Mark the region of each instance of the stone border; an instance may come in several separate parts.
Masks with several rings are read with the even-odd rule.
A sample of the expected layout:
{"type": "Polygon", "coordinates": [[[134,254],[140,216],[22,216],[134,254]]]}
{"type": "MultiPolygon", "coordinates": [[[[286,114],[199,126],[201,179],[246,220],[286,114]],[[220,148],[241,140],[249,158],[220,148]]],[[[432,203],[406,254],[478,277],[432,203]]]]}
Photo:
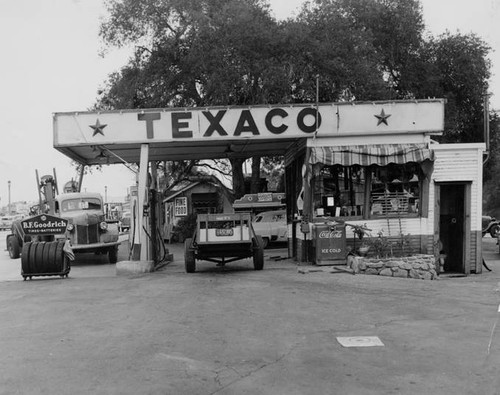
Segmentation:
{"type": "Polygon", "coordinates": [[[406,257],[376,258],[368,258],[351,255],[347,256],[347,267],[353,271],[353,274],[364,274],[379,275],[389,277],[410,278],[414,279],[435,280],[439,278],[436,270],[435,259],[434,255],[420,254],[411,256],[406,257]]]}

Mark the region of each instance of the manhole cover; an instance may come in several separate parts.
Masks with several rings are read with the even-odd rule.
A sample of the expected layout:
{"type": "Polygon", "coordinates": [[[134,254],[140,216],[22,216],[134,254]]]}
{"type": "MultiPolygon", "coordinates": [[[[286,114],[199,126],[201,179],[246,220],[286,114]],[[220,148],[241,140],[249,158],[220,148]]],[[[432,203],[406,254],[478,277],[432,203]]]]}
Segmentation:
{"type": "Polygon", "coordinates": [[[337,337],[338,342],[344,347],[364,347],[385,346],[377,336],[356,336],[354,337],[337,337]]]}

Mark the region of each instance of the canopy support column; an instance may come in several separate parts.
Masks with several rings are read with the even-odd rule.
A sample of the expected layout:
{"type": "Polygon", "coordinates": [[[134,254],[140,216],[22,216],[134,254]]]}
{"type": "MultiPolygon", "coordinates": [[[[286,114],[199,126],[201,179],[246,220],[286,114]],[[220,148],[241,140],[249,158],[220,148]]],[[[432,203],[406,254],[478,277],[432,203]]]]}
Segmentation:
{"type": "Polygon", "coordinates": [[[149,144],[141,144],[140,155],[140,160],[138,178],[137,204],[132,215],[135,216],[134,232],[132,249],[132,261],[127,261],[117,262],[117,274],[131,274],[151,272],[154,271],[154,263],[151,259],[151,242],[146,232],[149,227],[149,210],[147,209],[148,201],[148,176],[149,154],[149,144]]]}
{"type": "Polygon", "coordinates": [[[147,182],[148,178],[149,152],[149,144],[141,144],[138,186],[138,202],[137,225],[135,229],[135,239],[137,244],[133,246],[135,251],[136,247],[140,252],[139,256],[141,261],[149,260],[150,256],[149,241],[145,229],[148,229],[148,217],[144,215],[146,210],[144,210],[148,203],[148,187],[147,182]]]}

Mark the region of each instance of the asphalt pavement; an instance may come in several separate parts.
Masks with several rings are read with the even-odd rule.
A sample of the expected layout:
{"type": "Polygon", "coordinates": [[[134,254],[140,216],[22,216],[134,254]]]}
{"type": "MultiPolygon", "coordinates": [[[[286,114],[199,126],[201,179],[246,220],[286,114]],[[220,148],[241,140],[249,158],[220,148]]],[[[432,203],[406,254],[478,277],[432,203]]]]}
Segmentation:
{"type": "MultiPolygon", "coordinates": [[[[0,394],[315,394],[500,394],[500,340],[499,307],[500,255],[493,239],[484,237],[485,264],[493,271],[466,277],[444,277],[434,281],[322,272],[299,273],[297,263],[287,257],[286,248],[265,249],[265,270],[254,271],[251,258],[218,267],[208,262],[198,262],[196,273],[188,274],[184,272],[182,244],[167,245],[175,260],[154,273],[132,276],[116,276],[115,266],[98,256],[79,257],[72,267],[69,278],[41,277],[25,282],[18,272],[20,260],[0,259],[0,348],[0,394]],[[355,340],[355,347],[344,347],[339,338],[355,340]]],[[[118,259],[127,259],[127,250],[121,247],[118,259]]]]}

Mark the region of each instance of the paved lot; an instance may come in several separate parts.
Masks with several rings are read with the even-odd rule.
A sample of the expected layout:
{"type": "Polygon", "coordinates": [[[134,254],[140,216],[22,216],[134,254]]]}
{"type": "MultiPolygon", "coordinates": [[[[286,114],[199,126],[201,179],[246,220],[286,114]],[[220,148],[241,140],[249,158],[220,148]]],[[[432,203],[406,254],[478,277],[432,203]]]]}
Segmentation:
{"type": "MultiPolygon", "coordinates": [[[[183,267],[182,245],[170,246],[175,261],[152,274],[133,277],[115,276],[114,266],[92,257],[81,259],[72,267],[69,279],[39,278],[24,282],[19,274],[0,282],[0,394],[357,394],[499,394],[500,342],[499,305],[500,257],[493,239],[484,237],[485,257],[492,272],[466,277],[441,278],[438,282],[360,275],[319,273],[299,274],[294,261],[270,259],[285,255],[285,250],[266,250],[266,265],[264,271],[253,271],[251,260],[239,261],[220,268],[210,263],[198,264],[198,273],[186,274],[183,267]],[[345,348],[336,339],[340,336],[377,336],[385,346],[345,348]]],[[[19,260],[2,260],[1,265],[20,265],[19,260]]]]}

